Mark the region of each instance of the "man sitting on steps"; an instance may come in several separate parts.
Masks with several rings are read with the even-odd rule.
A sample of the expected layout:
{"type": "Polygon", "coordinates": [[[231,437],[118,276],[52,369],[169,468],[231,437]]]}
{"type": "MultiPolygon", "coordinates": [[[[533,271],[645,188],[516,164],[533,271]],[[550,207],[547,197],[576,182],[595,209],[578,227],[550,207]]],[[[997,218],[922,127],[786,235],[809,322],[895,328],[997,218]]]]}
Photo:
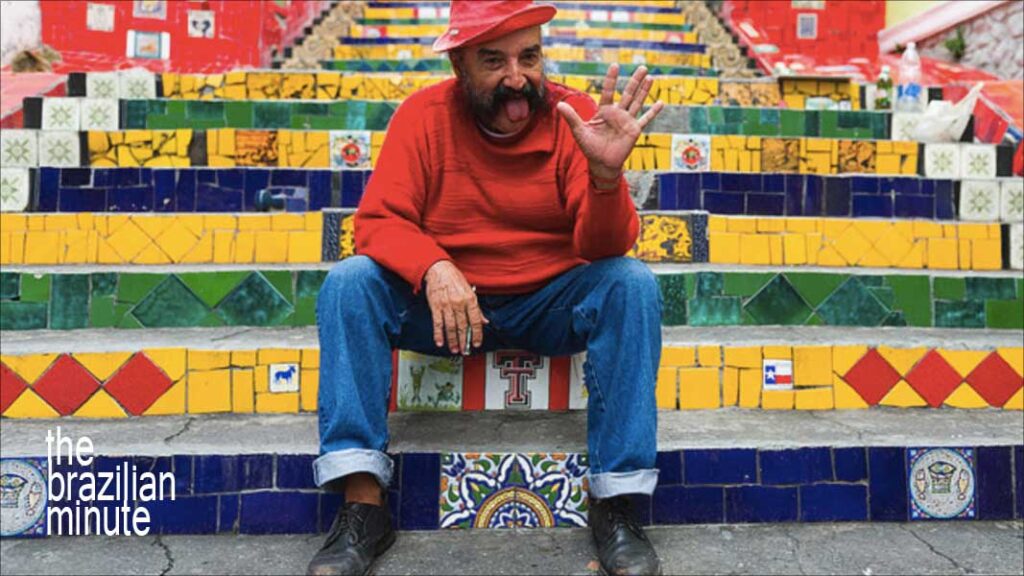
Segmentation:
{"type": "Polygon", "coordinates": [[[338,263],[324,280],[318,303],[321,372],[319,394],[320,457],[313,463],[317,485],[343,488],[345,498],[325,543],[309,565],[310,574],[364,574],[396,539],[384,494],[392,476],[387,427],[392,348],[439,355],[521,348],[552,357],[588,351],[584,372],[588,390],[589,520],[603,569],[610,574],[660,573],[660,562],[629,505],[628,494],[651,494],[657,481],[655,380],[661,348],[661,295],[652,272],[638,260],[622,257],[636,242],[639,221],[622,170],[642,130],[663,109],[660,101],[640,115],[653,81],[640,66],[615,103],[618,65],[610,66],[598,106],[588,95],[545,80],[540,26],[553,18],[557,9],[524,0],[452,0],[449,28],[434,44],[435,51],[448,52],[456,77],[411,95],[397,109],[356,217],[356,256],[338,263]]]}

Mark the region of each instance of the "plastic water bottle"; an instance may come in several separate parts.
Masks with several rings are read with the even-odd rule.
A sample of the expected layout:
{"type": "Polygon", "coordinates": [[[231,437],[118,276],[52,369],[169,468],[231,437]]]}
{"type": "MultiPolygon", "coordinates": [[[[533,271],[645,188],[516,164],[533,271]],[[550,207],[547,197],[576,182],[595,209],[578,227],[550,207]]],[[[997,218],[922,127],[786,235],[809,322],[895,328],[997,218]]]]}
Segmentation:
{"type": "Polygon", "coordinates": [[[915,42],[910,42],[901,56],[897,103],[896,101],[896,110],[904,112],[919,112],[923,110],[923,104],[921,80],[921,65],[920,58],[917,52],[915,42]]]}

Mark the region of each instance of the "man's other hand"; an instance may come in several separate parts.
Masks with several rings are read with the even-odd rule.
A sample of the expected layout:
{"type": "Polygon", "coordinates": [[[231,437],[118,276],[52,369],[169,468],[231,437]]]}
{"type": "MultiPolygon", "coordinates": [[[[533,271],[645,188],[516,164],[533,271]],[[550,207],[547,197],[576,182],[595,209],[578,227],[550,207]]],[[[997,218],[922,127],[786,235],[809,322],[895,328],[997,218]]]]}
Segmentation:
{"type": "Polygon", "coordinates": [[[472,328],[472,347],[478,348],[482,345],[483,335],[483,325],[489,323],[480,310],[475,292],[459,269],[450,261],[442,260],[431,266],[425,275],[427,300],[432,313],[434,342],[439,347],[443,347],[446,343],[452,354],[469,354],[471,350],[465,349],[468,327],[472,328]]]}

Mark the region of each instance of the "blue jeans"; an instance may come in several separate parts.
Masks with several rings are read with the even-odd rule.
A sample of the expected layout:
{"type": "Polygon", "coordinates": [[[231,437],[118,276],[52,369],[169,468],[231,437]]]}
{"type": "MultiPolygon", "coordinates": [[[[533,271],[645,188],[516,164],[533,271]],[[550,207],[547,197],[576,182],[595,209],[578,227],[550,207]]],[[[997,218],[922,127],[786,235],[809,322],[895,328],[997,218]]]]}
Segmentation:
{"type": "MultiPolygon", "coordinates": [[[[619,256],[571,268],[534,293],[511,296],[480,295],[477,301],[491,324],[485,325],[482,352],[504,349],[523,349],[552,357],[588,351],[584,372],[588,395],[588,445],[590,494],[598,499],[629,493],[653,493],[657,478],[655,384],[661,349],[661,294],[651,269],[634,259],[619,256]]],[[[392,461],[385,453],[389,440],[387,421],[392,370],[392,348],[449,357],[449,349],[434,344],[431,313],[424,292],[415,296],[407,282],[366,256],[354,256],[334,265],[320,289],[317,308],[321,356],[318,405],[320,453],[313,466],[318,487],[353,473],[372,473],[383,486],[390,484],[392,461]]]]}

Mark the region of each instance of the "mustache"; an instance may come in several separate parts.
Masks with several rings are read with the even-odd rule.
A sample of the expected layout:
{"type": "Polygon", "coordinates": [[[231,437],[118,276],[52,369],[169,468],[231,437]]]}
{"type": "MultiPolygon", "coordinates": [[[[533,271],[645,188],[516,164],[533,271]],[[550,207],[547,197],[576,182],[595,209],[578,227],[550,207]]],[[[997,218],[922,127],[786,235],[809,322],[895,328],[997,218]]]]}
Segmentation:
{"type": "Polygon", "coordinates": [[[502,107],[509,101],[517,99],[525,99],[531,112],[542,112],[547,110],[548,106],[543,77],[536,87],[529,79],[522,88],[518,90],[512,89],[502,84],[488,93],[482,94],[473,89],[469,82],[464,82],[464,88],[474,115],[480,120],[489,124],[498,114],[502,107]]]}

